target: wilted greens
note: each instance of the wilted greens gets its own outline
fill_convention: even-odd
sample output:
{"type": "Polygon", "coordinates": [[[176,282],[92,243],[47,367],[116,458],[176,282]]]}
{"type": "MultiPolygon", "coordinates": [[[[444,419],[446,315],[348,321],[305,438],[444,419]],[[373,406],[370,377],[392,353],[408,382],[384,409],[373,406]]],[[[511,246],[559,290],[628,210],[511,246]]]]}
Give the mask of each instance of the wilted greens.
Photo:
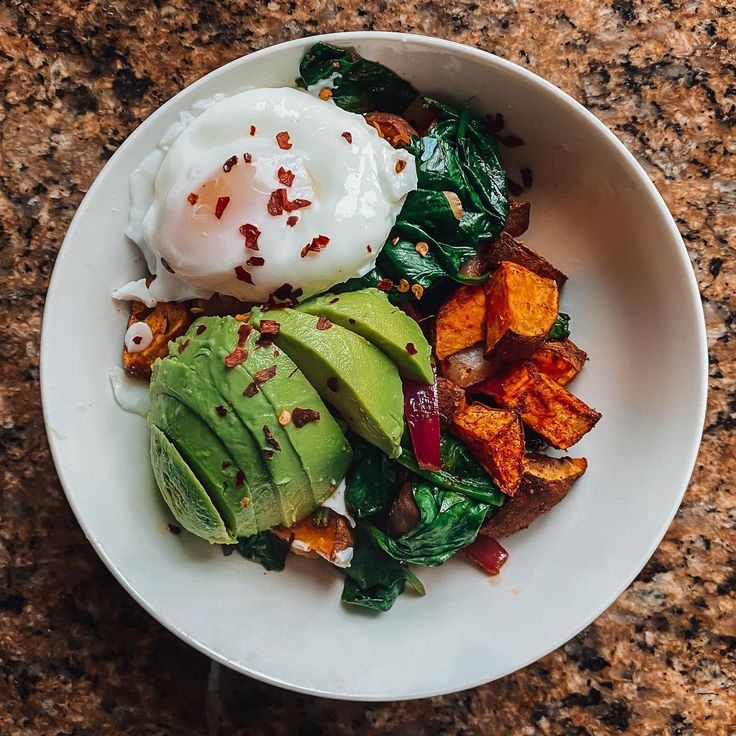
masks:
{"type": "Polygon", "coordinates": [[[379,110],[384,112],[403,113],[407,107],[418,95],[417,91],[407,82],[383,65],[362,58],[352,49],[340,48],[321,42],[311,47],[302,60],[300,66],[301,78],[306,86],[332,79],[332,98],[338,106],[351,112],[364,113],[379,110]]]}
{"type": "Polygon", "coordinates": [[[570,336],[570,315],[565,313],[560,312],[549,334],[548,340],[563,340],[570,336]]]}
{"type": "Polygon", "coordinates": [[[353,449],[353,462],[346,478],[345,500],[348,508],[356,519],[360,519],[382,513],[387,513],[391,503],[396,494],[396,473],[394,464],[381,450],[365,442],[356,435],[351,435],[350,442],[353,449]]]}
{"type": "Polygon", "coordinates": [[[284,570],[285,562],[289,547],[288,543],[268,531],[264,531],[251,537],[240,539],[237,544],[238,552],[245,558],[259,563],[267,570],[284,570]]]}
{"type": "Polygon", "coordinates": [[[412,531],[396,540],[371,524],[366,528],[374,540],[384,551],[396,560],[411,563],[434,566],[440,565],[474,540],[489,510],[488,504],[476,501],[462,494],[436,486],[418,477],[414,477],[412,489],[414,499],[420,512],[420,521],[412,531]]]}

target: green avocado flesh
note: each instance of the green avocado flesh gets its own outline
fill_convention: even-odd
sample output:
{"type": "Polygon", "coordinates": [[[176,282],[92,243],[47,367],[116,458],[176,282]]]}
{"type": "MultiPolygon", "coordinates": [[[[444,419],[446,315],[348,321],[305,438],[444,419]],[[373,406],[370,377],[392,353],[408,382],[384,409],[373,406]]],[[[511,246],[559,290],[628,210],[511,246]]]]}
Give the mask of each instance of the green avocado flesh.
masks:
{"type": "Polygon", "coordinates": [[[178,523],[192,533],[212,543],[226,544],[236,542],[235,538],[229,533],[222,518],[202,486],[174,446],[156,426],[151,426],[150,452],[154,475],[163,497],[178,523]]]}
{"type": "Polygon", "coordinates": [[[401,375],[430,384],[435,380],[430,359],[431,348],[418,324],[397,307],[391,304],[385,293],[373,288],[337,295],[327,294],[313,299],[299,306],[297,310],[312,315],[325,317],[334,323],[363,337],[380,350],[396,364],[401,375]]]}
{"type": "MultiPolygon", "coordinates": [[[[184,404],[207,425],[227,450],[239,468],[244,469],[256,520],[258,531],[266,530],[283,522],[278,498],[271,484],[270,477],[260,452],[251,435],[233,411],[225,409],[228,405],[211,384],[190,367],[177,360],[166,359],[156,361],[153,366],[150,392],[152,405],[156,400],[156,396],[161,393],[174,397],[184,404]]],[[[181,437],[176,440],[181,444],[188,441],[181,437]]]]}
{"type": "Polygon", "coordinates": [[[279,332],[273,338],[276,345],[289,355],[323,399],[337,409],[354,432],[379,448],[392,458],[400,454],[400,441],[404,430],[402,385],[396,365],[379,350],[361,336],[329,322],[328,326],[316,316],[286,308],[266,314],[255,312],[251,319],[255,327],[264,319],[272,319],[279,324],[279,332]]]}
{"type": "MultiPolygon", "coordinates": [[[[315,507],[320,505],[334,490],[335,485],[342,479],[352,460],[352,450],[337,423],[314,388],[290,358],[279,348],[263,340],[259,341],[261,334],[253,330],[242,347],[248,352],[243,364],[227,370],[247,372],[251,378],[275,368],[273,377],[257,384],[259,390],[268,401],[278,422],[279,416],[285,421],[284,411],[291,415],[295,409],[306,409],[317,413],[319,418],[299,426],[299,417],[284,424],[283,429],[300,460],[310,484],[315,507]]],[[[225,318],[201,318],[190,332],[194,335],[181,353],[181,358],[186,361],[203,350],[211,350],[214,343],[229,352],[237,345],[240,322],[230,317],[225,318]]],[[[250,398],[246,398],[244,404],[250,404],[250,398]]],[[[178,355],[178,346],[174,354],[178,355]]]]}
{"type": "Polygon", "coordinates": [[[241,537],[254,535],[258,531],[253,505],[250,498],[250,490],[245,482],[245,474],[236,464],[218,438],[200,418],[178,400],[166,394],[159,393],[154,397],[148,419],[150,423],[158,428],[167,436],[198,479],[219,511],[228,530],[235,536],[241,537]]]}

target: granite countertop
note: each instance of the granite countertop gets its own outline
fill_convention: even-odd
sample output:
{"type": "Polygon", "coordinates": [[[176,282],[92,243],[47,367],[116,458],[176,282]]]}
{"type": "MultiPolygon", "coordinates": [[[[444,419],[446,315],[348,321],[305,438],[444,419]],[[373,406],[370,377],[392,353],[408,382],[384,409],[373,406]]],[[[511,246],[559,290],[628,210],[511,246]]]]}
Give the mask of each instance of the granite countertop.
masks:
{"type": "Polygon", "coordinates": [[[0,153],[0,312],[5,348],[0,370],[0,733],[9,735],[282,734],[734,734],[736,730],[736,554],[734,485],[736,481],[736,350],[736,164],[736,10],[727,0],[514,0],[486,3],[457,0],[407,0],[403,3],[314,2],[212,2],[97,0],[86,2],[9,0],[0,6],[0,153]],[[100,168],[133,129],[170,96],[211,69],[258,48],[306,34],[352,29],[391,29],[443,36],[491,51],[543,75],[579,100],[615,131],[642,164],[667,201],[687,245],[705,305],[710,351],[711,389],[703,443],[690,488],[666,538],[637,580],[602,617],[568,644],[528,668],[491,685],[455,695],[402,704],[337,703],[288,693],[250,680],[214,664],[176,639],[145,613],[112,578],[87,543],[66,502],[51,461],[40,415],[38,345],[44,297],[56,253],[72,215],[100,168]]]}

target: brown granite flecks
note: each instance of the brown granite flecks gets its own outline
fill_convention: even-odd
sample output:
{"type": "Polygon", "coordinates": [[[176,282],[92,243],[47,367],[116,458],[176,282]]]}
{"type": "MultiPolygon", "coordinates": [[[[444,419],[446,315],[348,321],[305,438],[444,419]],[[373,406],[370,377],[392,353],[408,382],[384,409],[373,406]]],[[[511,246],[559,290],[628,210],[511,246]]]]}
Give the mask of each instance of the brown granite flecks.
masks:
{"type": "Polygon", "coordinates": [[[0,6],[0,313],[4,352],[0,373],[0,731],[7,735],[285,734],[453,734],[688,735],[736,733],[736,443],[735,331],[736,243],[736,12],[731,1],[542,0],[359,2],[214,2],[91,0],[83,3],[9,0],[0,6]],[[705,304],[711,353],[711,391],[703,445],[691,486],[670,531],[643,573],[606,614],[564,647],[521,672],[476,690],[417,703],[367,705],[317,700],[271,688],[214,665],[163,630],[118,587],[87,544],[64,499],[49,456],[40,415],[38,383],[38,336],[46,286],[64,231],[92,179],[128,134],[166,99],[208,71],[243,54],[283,40],[319,32],[363,29],[412,31],[450,38],[489,50],[542,74],[586,105],[620,136],[652,177],[672,210],[691,256],[705,304]]]}

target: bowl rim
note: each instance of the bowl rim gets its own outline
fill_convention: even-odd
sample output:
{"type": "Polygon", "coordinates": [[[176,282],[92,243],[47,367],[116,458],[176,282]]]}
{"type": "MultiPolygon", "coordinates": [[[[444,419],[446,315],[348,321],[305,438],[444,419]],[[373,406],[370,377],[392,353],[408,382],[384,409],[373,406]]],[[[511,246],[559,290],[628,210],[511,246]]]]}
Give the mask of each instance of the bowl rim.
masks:
{"type": "Polygon", "coordinates": [[[257,680],[299,693],[332,699],[374,702],[413,700],[449,694],[481,686],[525,668],[557,649],[573,638],[604,613],[631,584],[657,549],[679,508],[690,481],[700,447],[706,414],[708,386],[708,350],[704,312],[695,273],[686,248],[672,215],[657,188],[634,156],[607,126],[570,95],[534,72],[487,51],[458,42],[422,34],[387,31],[348,31],[305,36],[265,47],[232,60],[214,69],[182,89],[153,111],[126,139],[95,177],[70,223],[57,255],[47,291],[41,328],[40,351],[40,382],[42,410],[48,443],[57,474],[69,504],[86,537],[105,566],[134,600],[159,623],[180,639],[213,660],[257,680]],[[690,427],[690,454],[681,483],[682,488],[647,550],[624,584],[610,594],[582,624],[574,623],[561,636],[528,660],[499,674],[491,680],[481,679],[463,683],[456,688],[443,688],[417,693],[393,693],[386,696],[362,696],[351,693],[323,691],[288,682],[232,661],[162,618],[153,605],[140,595],[104,550],[78,507],[63,470],[62,453],[49,426],[49,411],[51,400],[47,371],[43,357],[50,350],[46,316],[47,305],[52,304],[61,283],[56,266],[64,256],[66,243],[74,240],[76,226],[92,200],[103,170],[119,156],[129,141],[145,136],[153,120],[165,114],[184,90],[194,91],[212,78],[256,58],[262,60],[291,48],[311,45],[320,41],[339,44],[348,44],[367,40],[393,43],[410,40],[461,56],[472,56],[536,84],[561,101],[605,137],[621,157],[624,166],[644,187],[666,221],[669,236],[677,245],[671,256],[677,258],[686,275],[691,310],[696,320],[697,345],[692,345],[699,363],[699,382],[692,390],[696,396],[699,420],[690,427]]]}

